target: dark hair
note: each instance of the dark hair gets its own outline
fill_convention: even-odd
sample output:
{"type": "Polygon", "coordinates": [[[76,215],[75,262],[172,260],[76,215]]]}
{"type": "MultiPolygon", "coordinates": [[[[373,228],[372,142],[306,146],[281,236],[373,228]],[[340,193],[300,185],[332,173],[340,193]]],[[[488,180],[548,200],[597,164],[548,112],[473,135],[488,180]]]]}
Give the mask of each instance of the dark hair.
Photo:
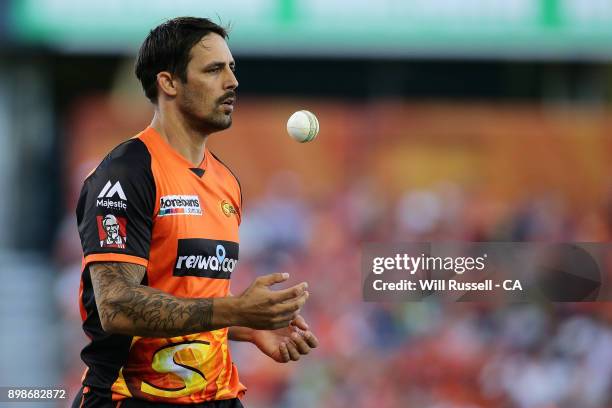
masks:
{"type": "Polygon", "coordinates": [[[142,85],[146,96],[151,102],[156,103],[158,95],[156,75],[160,72],[167,71],[178,76],[183,82],[187,81],[186,69],[190,59],[190,51],[203,37],[210,33],[215,33],[226,39],[228,38],[227,29],[205,18],[187,17],[178,17],[167,21],[151,30],[139,49],[135,69],[135,73],[142,85]]]}

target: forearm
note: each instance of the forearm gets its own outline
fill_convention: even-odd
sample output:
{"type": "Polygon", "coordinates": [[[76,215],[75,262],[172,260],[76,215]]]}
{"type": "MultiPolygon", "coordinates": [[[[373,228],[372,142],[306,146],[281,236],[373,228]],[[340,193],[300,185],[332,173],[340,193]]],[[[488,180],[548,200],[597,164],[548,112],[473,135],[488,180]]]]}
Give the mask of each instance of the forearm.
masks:
{"type": "Polygon", "coordinates": [[[199,298],[195,299],[179,298],[153,288],[139,285],[134,287],[127,287],[117,296],[101,303],[99,312],[101,320],[110,332],[147,337],[171,337],[213,330],[232,325],[231,315],[222,311],[229,306],[230,298],[199,298]]]}
{"type": "Polygon", "coordinates": [[[246,342],[253,342],[253,335],[255,330],[247,327],[237,326],[233,326],[229,328],[228,335],[229,340],[235,341],[246,342]]]}
{"type": "Polygon", "coordinates": [[[235,310],[236,302],[234,297],[218,298],[179,298],[154,288],[141,285],[146,270],[142,266],[126,263],[102,263],[90,265],[91,279],[102,328],[107,332],[147,337],[170,337],[208,331],[240,324],[235,318],[240,314],[235,310]]]}
{"type": "MultiPolygon", "coordinates": [[[[238,297],[231,296],[205,299],[191,298],[179,298],[142,284],[146,271],[144,266],[129,263],[104,262],[89,264],[90,276],[102,328],[105,332],[147,337],[171,337],[213,330],[227,327],[238,326],[270,330],[286,327],[297,315],[308,296],[306,282],[274,293],[267,288],[273,284],[283,282],[288,278],[288,274],[277,273],[258,277],[245,292],[238,297]]],[[[239,340],[249,340],[249,332],[240,328],[234,337],[239,340]]]]}

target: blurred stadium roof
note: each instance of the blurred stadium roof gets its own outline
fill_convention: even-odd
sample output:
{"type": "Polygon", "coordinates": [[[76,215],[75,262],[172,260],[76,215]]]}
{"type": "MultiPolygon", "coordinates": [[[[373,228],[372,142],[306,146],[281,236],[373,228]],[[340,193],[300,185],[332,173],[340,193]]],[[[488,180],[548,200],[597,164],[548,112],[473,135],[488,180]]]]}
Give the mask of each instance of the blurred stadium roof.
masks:
{"type": "Polygon", "coordinates": [[[5,0],[6,12],[2,13],[0,27],[7,27],[9,43],[49,47],[64,52],[84,52],[133,53],[150,28],[169,18],[182,15],[207,16],[233,26],[230,40],[234,53],[242,55],[365,57],[396,57],[412,56],[427,57],[563,59],[573,60],[612,59],[612,2],[597,0],[376,0],[227,0],[215,2],[196,0],[5,0]]]}

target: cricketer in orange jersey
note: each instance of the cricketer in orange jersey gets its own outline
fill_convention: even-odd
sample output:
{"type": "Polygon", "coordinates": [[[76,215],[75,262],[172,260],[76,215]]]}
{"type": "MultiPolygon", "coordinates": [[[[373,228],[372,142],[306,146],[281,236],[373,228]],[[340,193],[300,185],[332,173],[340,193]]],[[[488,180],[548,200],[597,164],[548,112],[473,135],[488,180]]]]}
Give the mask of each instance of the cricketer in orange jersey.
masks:
{"type": "Polygon", "coordinates": [[[84,330],[91,340],[80,355],[87,366],[81,391],[73,403],[73,407],[137,407],[156,406],[241,407],[240,398],[247,388],[240,383],[227,340],[252,341],[262,352],[279,362],[297,361],[319,343],[299,313],[309,296],[305,282],[274,292],[269,286],[288,280],[288,275],[277,273],[259,277],[239,297],[230,294],[230,279],[238,261],[239,245],[238,232],[242,211],[241,187],[235,176],[205,145],[208,135],[231,127],[237,85],[234,61],[226,42],[226,30],[207,19],[184,17],[170,20],[152,30],[140,48],[135,72],[156,110],[151,125],[133,138],[116,147],[85,181],[77,208],[77,219],[84,255],[79,299],[84,330]]]}

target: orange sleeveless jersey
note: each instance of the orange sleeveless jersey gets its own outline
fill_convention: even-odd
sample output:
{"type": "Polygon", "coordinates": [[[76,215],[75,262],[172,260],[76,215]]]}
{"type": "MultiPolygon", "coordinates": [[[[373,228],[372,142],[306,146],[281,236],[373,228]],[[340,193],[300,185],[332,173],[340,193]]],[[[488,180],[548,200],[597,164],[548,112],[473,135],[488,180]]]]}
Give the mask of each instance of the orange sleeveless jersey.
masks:
{"type": "Polygon", "coordinates": [[[77,218],[84,255],[80,295],[80,304],[84,330],[91,340],[80,354],[88,367],[83,380],[84,385],[115,400],[131,397],[152,401],[184,404],[241,397],[246,389],[240,382],[228,348],[227,329],[170,338],[147,338],[104,333],[101,327],[89,273],[90,262],[128,262],[146,266],[146,276],[141,283],[179,297],[223,297],[229,294],[231,276],[238,259],[238,230],[241,214],[241,192],[237,178],[207,149],[200,167],[194,167],[168,145],[154,129],[148,128],[138,135],[115,148],[85,181],[77,209],[77,218]]]}

